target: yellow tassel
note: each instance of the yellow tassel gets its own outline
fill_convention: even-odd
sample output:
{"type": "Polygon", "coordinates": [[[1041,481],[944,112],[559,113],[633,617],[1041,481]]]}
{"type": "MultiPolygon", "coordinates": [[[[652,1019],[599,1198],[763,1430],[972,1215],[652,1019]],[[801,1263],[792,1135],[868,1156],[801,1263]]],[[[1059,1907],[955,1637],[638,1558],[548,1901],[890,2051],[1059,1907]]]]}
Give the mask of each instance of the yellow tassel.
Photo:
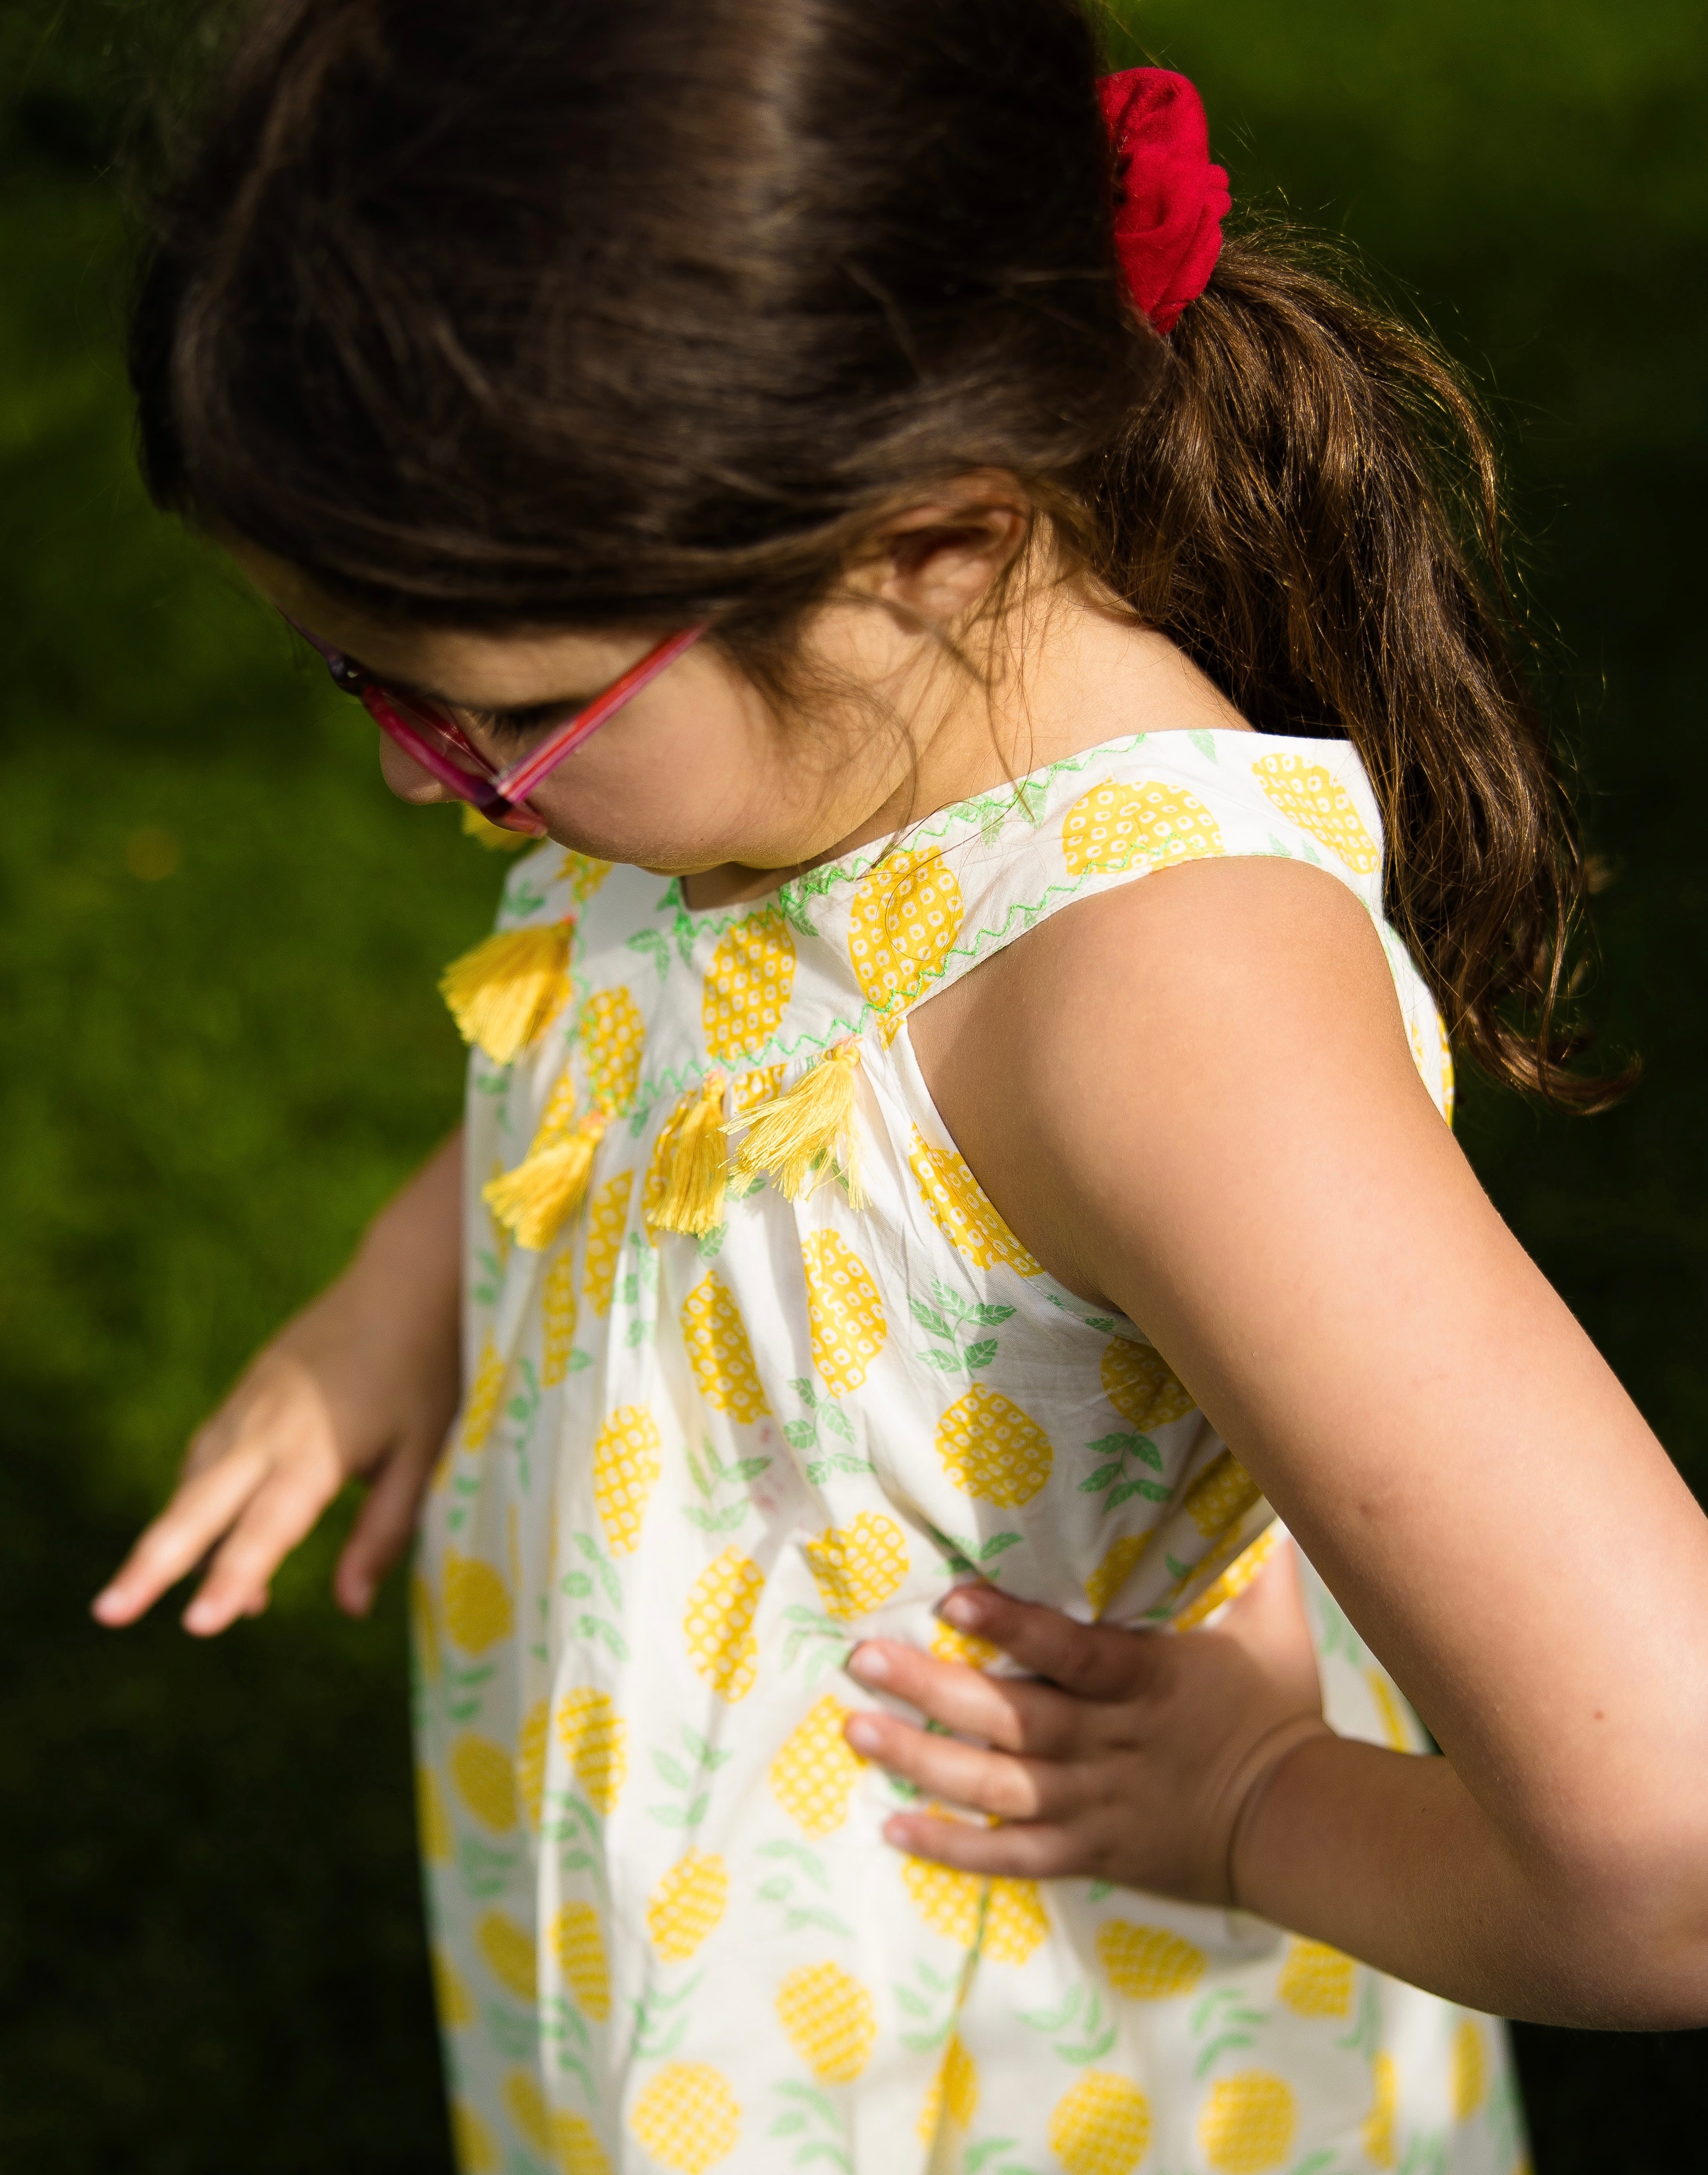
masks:
{"type": "Polygon", "coordinates": [[[472,804],[464,802],[462,806],[461,826],[464,835],[490,850],[514,851],[539,845],[541,842],[538,834],[511,830],[491,822],[472,804]]]}
{"type": "Polygon", "coordinates": [[[442,976],[440,989],[465,1041],[474,1043],[496,1063],[506,1064],[537,1037],[569,996],[568,957],[573,923],[567,919],[558,924],[503,931],[493,936],[452,963],[442,976]]]}
{"type": "Polygon", "coordinates": [[[859,1045],[850,1038],[835,1045],[815,1063],[789,1090],[757,1106],[746,1116],[748,1130],[736,1159],[734,1178],[737,1186],[762,1174],[768,1175],[784,1197],[794,1201],[809,1195],[832,1173],[843,1180],[852,1207],[863,1209],[867,1200],[859,1176],[857,1136],[854,1119],[856,1070],[859,1062],[859,1045]]]}
{"type": "Polygon", "coordinates": [[[596,1147],[609,1122],[607,1113],[595,1109],[566,1128],[543,1124],[523,1163],[483,1188],[483,1196],[498,1223],[508,1228],[522,1247],[538,1251],[550,1245],[565,1222],[579,1208],[586,1196],[596,1147]]]}
{"type": "Polygon", "coordinates": [[[661,1130],[648,1174],[644,1213],[648,1229],[701,1235],[715,1229],[724,1221],[724,1193],[731,1171],[724,1118],[726,1077],[714,1071],[700,1088],[684,1095],[661,1130]]]}

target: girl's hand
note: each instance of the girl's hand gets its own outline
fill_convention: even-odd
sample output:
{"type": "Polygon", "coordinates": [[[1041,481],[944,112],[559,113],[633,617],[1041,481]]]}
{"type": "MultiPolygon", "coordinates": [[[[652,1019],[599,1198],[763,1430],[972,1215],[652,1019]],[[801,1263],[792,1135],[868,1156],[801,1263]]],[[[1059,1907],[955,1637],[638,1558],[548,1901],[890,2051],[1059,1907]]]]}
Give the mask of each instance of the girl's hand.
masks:
{"type": "Polygon", "coordinates": [[[381,1577],[403,1552],[458,1398],[457,1299],[461,1137],[450,1142],[381,1214],[346,1273],[266,1346],[191,1443],[178,1489],[92,1607],[98,1621],[114,1627],[130,1624],[214,1549],[199,1589],[182,1618],[186,1630],[204,1636],[264,1609],[273,1573],[350,1478],[366,1478],[371,1489],[333,1574],[333,1596],[349,1614],[366,1614],[381,1577]]]}
{"type": "Polygon", "coordinates": [[[854,1651],[849,1670],[862,1684],[913,1703],[935,1724],[987,1741],[986,1750],[873,1710],[850,1717],[844,1728],[853,1747],[938,1800],[995,1817],[989,1828],[921,1813],[892,1815],[885,1837],[898,1848],[978,1874],[1037,1878],[1090,1876],[1196,1903],[1233,1906],[1230,1863],[1242,1821],[1280,1761],[1304,1739],[1326,1735],[1317,1669],[1289,1549],[1283,1549],[1213,1627],[1179,1636],[1080,1624],[1049,1608],[1019,1603],[989,1587],[964,1587],[945,1600],[941,1614],[957,1627],[991,1640],[1041,1681],[991,1676],[891,1641],[867,1641],[854,1651]]]}

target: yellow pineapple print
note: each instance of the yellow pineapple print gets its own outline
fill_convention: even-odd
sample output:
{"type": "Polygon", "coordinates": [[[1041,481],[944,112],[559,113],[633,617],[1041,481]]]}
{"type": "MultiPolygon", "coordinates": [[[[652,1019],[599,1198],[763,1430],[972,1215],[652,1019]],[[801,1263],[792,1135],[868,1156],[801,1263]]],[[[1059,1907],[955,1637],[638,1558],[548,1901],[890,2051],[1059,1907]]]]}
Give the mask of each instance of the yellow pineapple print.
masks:
{"type": "Polygon", "coordinates": [[[740,2107],[728,2080],[715,2068],[705,2063],[672,2061],[658,2071],[637,2100],[629,2118],[632,2130],[648,2151],[674,2175],[701,2175],[733,2151],[740,2131],[740,2107]]]}
{"type": "Polygon", "coordinates": [[[823,1229],[809,1236],[802,1246],[814,1363],[831,1394],[840,1397],[859,1388],[887,1341],[887,1325],[876,1285],[862,1261],[835,1232],[823,1229]]]}
{"type": "Polygon", "coordinates": [[[865,2069],[877,2035],[877,2019],[871,1995],[861,1982],[832,1961],[800,1967],[788,1974],[778,1987],[776,2004],[778,2019],[788,2038],[821,2085],[852,2083],[865,2069]]]}
{"type": "Polygon", "coordinates": [[[1453,2037],[1451,2055],[1451,2096],[1455,2119],[1461,2123],[1471,2119],[1488,2096],[1488,2069],[1483,2036],[1476,2022],[1467,2016],[1459,2024],[1453,2037]]]}
{"type": "Polygon", "coordinates": [[[1261,1492],[1229,1451],[1223,1451],[1189,1487],[1183,1505],[1198,1530],[1206,1539],[1217,1539],[1234,1527],[1242,1516],[1261,1500],[1261,1492]]]}
{"type": "Polygon", "coordinates": [[[1380,864],[1380,853],[1351,798],[1327,770],[1288,751],[1267,752],[1253,765],[1252,774],[1269,800],[1286,819],[1306,831],[1357,873],[1372,873],[1380,864]]]}
{"type": "Polygon", "coordinates": [[[765,1580],[762,1569],[733,1544],[708,1566],[689,1592],[683,1622],[684,1636],[695,1668],[726,1701],[738,1701],[751,1690],[757,1669],[758,1644],[751,1627],[765,1580]]]}
{"type": "Polygon", "coordinates": [[[475,1451],[485,1446],[500,1409],[506,1374],[506,1365],[490,1335],[485,1341],[463,1412],[456,1446],[461,1451],[475,1451]]]}
{"type": "Polygon", "coordinates": [[[475,1927],[475,1943],[493,1977],[518,2000],[531,2008],[537,2001],[537,1976],[534,1945],[528,1932],[501,1910],[487,1911],[475,1927]]]}
{"type": "Polygon", "coordinates": [[[442,2025],[447,2029],[461,2029],[474,2021],[476,2014],[473,1999],[443,1946],[435,1944],[430,1951],[430,1961],[434,1985],[436,2010],[442,2025]]]}
{"type": "Polygon", "coordinates": [[[935,1446],[947,1478],[961,1492],[1004,1508],[1017,1507],[1029,1502],[1048,1482],[1053,1466],[1053,1448],[1043,1430],[1011,1399],[984,1383],[977,1383],[944,1412],[935,1430],[935,1446]]]}
{"type": "Polygon", "coordinates": [[[430,1863],[448,1863],[454,1854],[454,1833],[435,1774],[424,1765],[416,1770],[416,1807],[419,1841],[422,1857],[430,1863]]]}
{"type": "Polygon", "coordinates": [[[1266,2071],[1250,2070],[1216,2082],[1201,2108],[1197,2125],[1198,2141],[1208,2164],[1221,2175],[1260,2175],[1286,2160],[1296,2127],[1296,2106],[1291,2088],[1278,2076],[1266,2071]]]}
{"type": "Polygon", "coordinates": [[[781,1094],[789,1060],[784,1060],[762,1068],[756,1068],[731,1081],[731,1101],[733,1115],[739,1119],[760,1104],[773,1100],[781,1094]]]}
{"type": "Polygon", "coordinates": [[[567,1377],[577,1320],[574,1259],[567,1250],[561,1254],[545,1277],[542,1290],[542,1346],[541,1384],[546,1387],[555,1386],[567,1377]]]}
{"type": "Polygon", "coordinates": [[[1041,1274],[1041,1265],[1028,1252],[1002,1220],[964,1160],[953,1147],[941,1150],[932,1147],[915,1126],[908,1160],[923,1200],[934,1221],[953,1247],[973,1266],[985,1269],[1000,1262],[1026,1278],[1041,1274]]]}
{"type": "Polygon", "coordinates": [[[610,2163],[592,2127],[584,2118],[569,2112],[556,2112],[553,2119],[553,2134],[558,2175],[613,2175],[610,2163]]]}
{"type": "Polygon", "coordinates": [[[605,1691],[585,1686],[567,1694],[559,1701],[555,1717],[556,1732],[572,1769],[595,1809],[607,1814],[615,1805],[626,1776],[626,1724],[605,1691]]]}
{"type": "Polygon", "coordinates": [[[739,919],[728,929],[715,949],[704,981],[702,1004],[702,1024],[707,1050],[713,1058],[733,1059],[761,1049],[778,1030],[790,1001],[796,964],[795,944],[789,924],[780,909],[773,904],[739,919]]]}
{"type": "Polygon", "coordinates": [[[613,863],[573,850],[566,852],[558,873],[558,880],[567,882],[577,902],[583,904],[596,892],[610,872],[613,863]]]}
{"type": "Polygon", "coordinates": [[[605,2022],[610,2010],[608,1963],[597,1908],[585,1902],[570,1902],[560,1907],[551,1926],[551,1943],[564,1977],[582,2010],[595,2021],[605,2022]]]}
{"type": "Polygon", "coordinates": [[[977,2064],[956,2034],[951,2038],[930,2086],[916,2125],[916,2133],[923,2143],[931,2143],[945,2123],[963,2131],[971,2126],[976,2113],[979,2097],[979,2075],[977,2064]]]}
{"type": "Polygon", "coordinates": [[[1415,1749],[1398,1696],[1383,1670],[1371,1666],[1364,1673],[1387,1745],[1395,1751],[1409,1752],[1415,1749]]]}
{"type": "Polygon", "coordinates": [[[518,1792],[532,1827],[538,1828],[541,1818],[549,1726],[549,1702],[542,1698],[531,1707],[518,1728],[515,1761],[515,1778],[518,1792]]]}
{"type": "Polygon", "coordinates": [[[518,1813],[512,1761],[502,1747],[485,1737],[469,1732],[453,1741],[448,1760],[452,1778],[463,1801],[483,1824],[499,1833],[515,1826],[518,1813]]]}
{"type": "Polygon", "coordinates": [[[611,1412],[600,1428],[594,1448],[594,1493],[599,1519],[614,1555],[631,1554],[638,1544],[647,1505],[662,1470],[659,1433],[649,1409],[644,1406],[623,1406],[611,1412]]]}
{"type": "Polygon", "coordinates": [[[1048,1920],[1036,1882],[1006,1878],[990,1879],[909,1856],[903,1860],[903,1880],[916,1907],[932,1929],[968,1950],[979,1942],[982,1958],[997,1963],[1023,1965],[1048,1935],[1048,1920]]]}
{"type": "Polygon", "coordinates": [[[846,1820],[851,1795],[865,1762],[849,1745],[842,1727],[849,1711],[827,1692],[820,1698],[785,1741],[770,1764],[767,1780],[774,1798],[809,1836],[817,1838],[832,1832],[846,1820]]]}
{"type": "Polygon", "coordinates": [[[1351,2014],[1356,1966],[1352,1959],[1326,1944],[1296,1938],[1289,1942],[1287,1957],[1276,1987],[1277,1998],[1300,2016],[1342,2018],[1351,2014]]]}
{"type": "Polygon", "coordinates": [[[963,919],[963,903],[957,880],[937,849],[904,849],[885,855],[858,887],[852,904],[848,941],[852,964],[866,1002],[896,1022],[928,984],[941,975],[963,919]]]}
{"type": "Polygon", "coordinates": [[[844,1620],[859,1617],[881,1605],[902,1586],[909,1568],[906,1539],[900,1527],[881,1513],[860,1512],[848,1527],[829,1527],[803,1549],[828,1614],[844,1620]]]}
{"type": "Polygon", "coordinates": [[[687,1961],[721,1922],[728,1901],[728,1873],[722,1856],[691,1848],[660,1879],[649,1899],[646,1914],[649,1935],[655,1950],[665,1963],[687,1961]]]}
{"type": "Polygon", "coordinates": [[[469,1652],[479,1654],[510,1635],[514,1623],[510,1594],[498,1572],[480,1559],[464,1556],[448,1547],[444,1558],[443,1597],[445,1628],[452,1641],[469,1652]]]}
{"type": "Polygon", "coordinates": [[[1213,1614],[1220,1608],[1245,1591],[1255,1580],[1278,1544],[1281,1536],[1277,1527],[1267,1527],[1197,1598],[1171,1620],[1170,1629],[1176,1632],[1191,1630],[1213,1614]]]}
{"type": "Polygon", "coordinates": [[[1095,1617],[1100,1619],[1125,1584],[1152,1536],[1149,1532],[1123,1534],[1110,1544],[1091,1577],[1086,1582],[1085,1590],[1095,1617]]]}
{"type": "Polygon", "coordinates": [[[1223,854],[1224,848],[1219,828],[1207,808],[1190,792],[1153,781],[1140,785],[1111,781],[1092,788],[1069,808],[1063,824],[1062,847],[1068,874],[1074,876],[1120,874],[1144,863],[1164,865],[1223,854]]]}
{"type": "Polygon", "coordinates": [[[621,987],[595,991],[583,1005],[579,1017],[580,1044],[590,1099],[595,1106],[614,1115],[623,1113],[637,1088],[643,1054],[645,1033],[643,1019],[627,988],[621,987]]]}
{"type": "Polygon", "coordinates": [[[994,1642],[939,1619],[934,1624],[930,1648],[934,1657],[983,1670],[1000,1657],[1001,1651],[994,1642]]]}
{"type": "Polygon", "coordinates": [[[589,1200],[583,1291],[595,1313],[602,1316],[609,1312],[621,1257],[634,1173],[625,1169],[594,1191],[589,1200]]]}
{"type": "Polygon", "coordinates": [[[1112,1919],[1098,1928],[1097,1951],[1109,1982],[1125,1997],[1136,2000],[1161,2000],[1188,1993],[1196,1985],[1208,1966],[1206,1954],[1195,1944],[1164,1928],[1112,1919]]]}
{"type": "Polygon", "coordinates": [[[1114,1408],[1142,1435],[1186,1416],[1196,1409],[1194,1401],[1153,1348],[1113,1337],[1105,1348],[1100,1370],[1104,1392],[1114,1408]]]}
{"type": "Polygon", "coordinates": [[[1397,2156],[1396,2134],[1398,2096],[1397,2068],[1391,2055],[1385,2050],[1377,2052],[1372,2060],[1372,2101],[1361,2126],[1360,2140],[1365,2156],[1379,2169],[1393,2168],[1397,2156]]]}
{"type": "Polygon", "coordinates": [[[1151,2133],[1149,2101],[1136,2085],[1112,2073],[1092,2070],[1082,2076],[1059,2102],[1052,2113],[1048,2135],[1050,2148],[1070,2175],[1131,2175],[1147,2151],[1151,2133]]]}
{"type": "Polygon", "coordinates": [[[501,2164],[499,2151],[492,2135],[474,2110],[461,2099],[451,2102],[450,2115],[455,2156],[462,2175],[493,2175],[501,2164]]]}
{"type": "Polygon", "coordinates": [[[735,1299],[715,1273],[709,1273],[689,1294],[683,1304],[681,1320],[685,1347],[702,1398],[714,1408],[729,1413],[737,1422],[749,1424],[771,1411],[758,1379],[751,1342],[735,1299]]]}
{"type": "Polygon", "coordinates": [[[504,2083],[503,2096],[507,2113],[522,2138],[536,2151],[549,2159],[555,2153],[550,2110],[535,2080],[526,2072],[519,2069],[510,2072],[504,2083]]]}

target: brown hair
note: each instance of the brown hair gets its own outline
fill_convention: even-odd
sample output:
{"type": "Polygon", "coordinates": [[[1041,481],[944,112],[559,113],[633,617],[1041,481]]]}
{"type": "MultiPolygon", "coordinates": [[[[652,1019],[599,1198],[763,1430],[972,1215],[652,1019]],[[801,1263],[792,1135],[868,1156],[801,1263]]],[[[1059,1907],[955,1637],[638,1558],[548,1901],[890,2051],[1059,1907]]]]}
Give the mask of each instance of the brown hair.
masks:
{"type": "Polygon", "coordinates": [[[1125,305],[1112,251],[1110,154],[1094,97],[1096,41],[1077,0],[269,0],[252,23],[162,209],[133,327],[144,466],[157,500],[247,538],[371,610],[464,626],[660,625],[706,617],[740,662],[773,674],[805,607],[828,594],[883,513],[931,485],[979,469],[1015,475],[1077,565],[1122,606],[1180,643],[1261,731],[1345,735],[1366,763],[1387,825],[1387,911],[1428,974],[1458,1044],[1493,1075],[1585,1109],[1617,1091],[1565,1069],[1581,1042],[1559,1022],[1562,966],[1583,885],[1544,733],[1514,662],[1494,458],[1477,410],[1444,360],[1282,236],[1232,236],[1206,291],[1163,344],[1125,305]]]}

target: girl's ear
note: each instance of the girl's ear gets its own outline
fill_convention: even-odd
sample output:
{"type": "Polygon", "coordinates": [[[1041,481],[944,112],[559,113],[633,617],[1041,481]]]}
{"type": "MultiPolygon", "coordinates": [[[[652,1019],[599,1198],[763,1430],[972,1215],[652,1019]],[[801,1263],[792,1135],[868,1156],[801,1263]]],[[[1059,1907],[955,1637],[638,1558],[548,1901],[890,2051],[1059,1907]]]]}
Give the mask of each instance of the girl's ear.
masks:
{"type": "Polygon", "coordinates": [[[917,625],[921,620],[940,626],[952,626],[976,610],[1026,546],[1033,521],[1031,504],[1011,477],[981,473],[968,476],[891,518],[877,532],[868,556],[849,573],[851,585],[917,625]]]}

